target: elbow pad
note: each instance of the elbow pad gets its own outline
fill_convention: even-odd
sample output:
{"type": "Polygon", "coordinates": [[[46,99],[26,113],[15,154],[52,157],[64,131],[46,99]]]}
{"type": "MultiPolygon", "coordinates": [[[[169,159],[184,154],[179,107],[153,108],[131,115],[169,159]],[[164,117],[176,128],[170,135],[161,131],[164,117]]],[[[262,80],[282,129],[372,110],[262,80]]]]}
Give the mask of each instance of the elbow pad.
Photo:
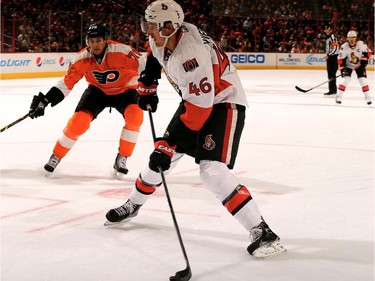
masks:
{"type": "Polygon", "coordinates": [[[46,100],[47,98],[48,102],[50,102],[52,107],[56,105],[62,101],[65,97],[62,91],[56,87],[54,85],[47,93],[45,96],[46,100]]]}

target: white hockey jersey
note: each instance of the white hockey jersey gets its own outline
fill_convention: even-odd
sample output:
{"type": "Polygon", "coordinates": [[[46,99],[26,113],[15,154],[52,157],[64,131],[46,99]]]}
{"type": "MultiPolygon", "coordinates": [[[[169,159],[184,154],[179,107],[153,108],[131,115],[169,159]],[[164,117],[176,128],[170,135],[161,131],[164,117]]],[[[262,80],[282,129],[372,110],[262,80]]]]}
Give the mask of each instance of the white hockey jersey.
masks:
{"type": "Polygon", "coordinates": [[[348,42],[344,43],[341,47],[338,56],[338,64],[341,65],[345,62],[345,67],[352,69],[359,67],[361,63],[361,59],[365,59],[367,60],[371,55],[371,51],[363,41],[357,41],[355,46],[351,47],[348,42]],[[366,58],[364,58],[364,53],[366,56],[366,58]]]}
{"type": "Polygon", "coordinates": [[[245,93],[235,68],[230,62],[228,57],[213,41],[210,37],[203,32],[198,30],[196,26],[188,23],[182,23],[181,32],[178,39],[178,43],[173,53],[166,48],[156,46],[151,36],[149,41],[153,56],[158,60],[172,85],[181,96],[185,103],[187,110],[191,112],[189,118],[190,120],[181,118],[184,123],[192,130],[199,130],[212,108],[213,104],[224,103],[235,103],[248,107],[245,93]],[[201,118],[201,121],[190,119],[192,118],[201,118]]]}

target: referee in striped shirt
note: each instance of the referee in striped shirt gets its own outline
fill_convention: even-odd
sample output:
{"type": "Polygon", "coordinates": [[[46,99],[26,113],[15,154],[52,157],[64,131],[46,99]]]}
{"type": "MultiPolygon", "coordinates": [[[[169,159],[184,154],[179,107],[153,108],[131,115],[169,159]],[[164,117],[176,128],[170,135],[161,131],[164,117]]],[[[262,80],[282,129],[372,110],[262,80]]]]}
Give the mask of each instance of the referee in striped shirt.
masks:
{"type": "Polygon", "coordinates": [[[323,95],[335,95],[337,92],[336,77],[336,73],[338,68],[337,55],[338,57],[339,47],[339,43],[337,37],[332,31],[332,27],[330,26],[325,26],[324,30],[327,36],[326,45],[326,55],[324,58],[326,61],[328,77],[329,81],[330,80],[328,85],[329,87],[329,92],[328,92],[323,95]]]}

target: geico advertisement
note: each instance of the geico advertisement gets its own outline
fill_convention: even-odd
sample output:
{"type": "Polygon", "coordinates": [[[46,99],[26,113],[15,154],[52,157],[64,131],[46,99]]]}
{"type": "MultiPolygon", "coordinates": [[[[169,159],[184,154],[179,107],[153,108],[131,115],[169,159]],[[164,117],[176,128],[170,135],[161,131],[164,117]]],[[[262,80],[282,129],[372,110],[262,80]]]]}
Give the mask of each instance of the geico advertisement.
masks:
{"type": "Polygon", "coordinates": [[[275,65],[276,54],[268,53],[228,53],[228,55],[232,64],[236,66],[270,66],[275,65]]]}
{"type": "Polygon", "coordinates": [[[0,66],[1,68],[1,73],[16,73],[20,72],[24,73],[29,72],[37,72],[60,71],[64,71],[68,69],[69,64],[73,57],[74,57],[75,53],[32,53],[30,54],[1,54],[0,66]]]}

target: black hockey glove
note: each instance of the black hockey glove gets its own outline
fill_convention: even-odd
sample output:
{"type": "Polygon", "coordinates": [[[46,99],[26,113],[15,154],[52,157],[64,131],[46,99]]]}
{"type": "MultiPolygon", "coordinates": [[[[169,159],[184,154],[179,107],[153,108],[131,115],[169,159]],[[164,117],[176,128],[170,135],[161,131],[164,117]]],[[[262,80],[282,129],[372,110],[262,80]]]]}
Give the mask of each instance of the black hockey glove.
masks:
{"type": "Polygon", "coordinates": [[[174,152],[175,154],[176,145],[170,145],[165,138],[157,138],[154,143],[155,147],[155,148],[151,155],[150,154],[149,168],[155,172],[159,172],[159,167],[160,167],[162,171],[168,170],[170,168],[171,162],[171,157],[172,159],[174,152]]]}
{"type": "Polygon", "coordinates": [[[150,106],[151,110],[151,112],[155,112],[157,110],[157,106],[159,101],[157,94],[157,80],[156,83],[148,84],[147,85],[140,81],[139,80],[138,88],[138,92],[139,96],[138,100],[138,104],[141,109],[146,111],[148,110],[148,106],[150,106]]]}
{"type": "Polygon", "coordinates": [[[364,68],[365,69],[368,64],[368,62],[367,58],[365,59],[361,59],[360,63],[362,68],[364,68]]]}
{"type": "Polygon", "coordinates": [[[370,55],[371,55],[371,53],[369,54],[370,53],[368,52],[362,52],[362,57],[360,63],[362,68],[365,69],[368,64],[369,55],[370,55]]]}
{"type": "Polygon", "coordinates": [[[340,67],[341,77],[344,78],[345,76],[349,76],[349,75],[348,71],[346,67],[342,67],[341,69],[340,67]]]}
{"type": "Polygon", "coordinates": [[[39,95],[34,95],[31,105],[30,104],[29,116],[33,119],[44,115],[45,108],[49,103],[44,94],[40,92],[39,95]]]}

